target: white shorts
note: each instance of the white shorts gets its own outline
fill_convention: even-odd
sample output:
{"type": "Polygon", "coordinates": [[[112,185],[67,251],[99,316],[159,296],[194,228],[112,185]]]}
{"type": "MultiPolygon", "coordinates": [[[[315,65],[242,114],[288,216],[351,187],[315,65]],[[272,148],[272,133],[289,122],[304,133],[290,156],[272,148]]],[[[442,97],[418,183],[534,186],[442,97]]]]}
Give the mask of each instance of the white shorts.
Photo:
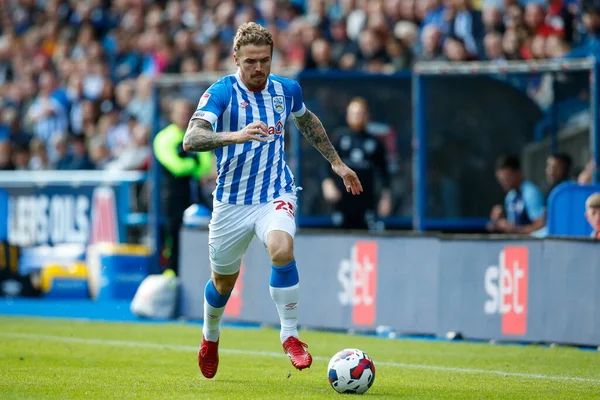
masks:
{"type": "Polygon", "coordinates": [[[231,275],[239,271],[242,258],[255,234],[266,248],[268,232],[279,230],[289,233],[293,239],[296,231],[295,214],[297,203],[297,197],[295,193],[289,192],[267,203],[248,205],[240,205],[224,203],[215,200],[211,220],[209,226],[209,254],[212,271],[222,275],[231,275]]]}

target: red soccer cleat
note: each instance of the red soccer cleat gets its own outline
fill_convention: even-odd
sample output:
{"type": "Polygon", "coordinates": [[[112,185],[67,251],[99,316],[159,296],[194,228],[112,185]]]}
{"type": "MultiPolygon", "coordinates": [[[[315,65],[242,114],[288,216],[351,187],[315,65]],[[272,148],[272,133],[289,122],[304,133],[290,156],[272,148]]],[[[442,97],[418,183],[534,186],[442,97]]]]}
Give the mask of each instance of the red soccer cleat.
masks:
{"type": "Polygon", "coordinates": [[[299,370],[310,367],[312,363],[312,356],[304,349],[309,346],[298,339],[298,338],[291,336],[283,342],[283,348],[286,354],[289,356],[293,366],[299,370]]]}
{"type": "Polygon", "coordinates": [[[204,335],[202,338],[200,349],[198,353],[198,361],[200,369],[204,377],[210,379],[214,377],[217,371],[219,360],[218,353],[218,349],[219,341],[215,342],[205,340],[204,335]]]}

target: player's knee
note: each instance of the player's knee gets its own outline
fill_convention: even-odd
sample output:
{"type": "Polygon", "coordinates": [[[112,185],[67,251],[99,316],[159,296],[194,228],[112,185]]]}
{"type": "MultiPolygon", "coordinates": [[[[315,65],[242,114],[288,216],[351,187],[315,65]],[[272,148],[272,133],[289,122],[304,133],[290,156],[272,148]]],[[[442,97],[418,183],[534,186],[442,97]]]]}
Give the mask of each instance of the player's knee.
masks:
{"type": "Polygon", "coordinates": [[[226,295],[232,292],[236,282],[237,274],[233,275],[225,275],[213,274],[212,280],[215,287],[218,293],[222,295],[226,295]]]}
{"type": "Polygon", "coordinates": [[[291,248],[285,248],[281,247],[276,249],[270,253],[272,263],[277,266],[283,266],[288,264],[292,262],[294,258],[293,252],[291,248]]]}
{"type": "Polygon", "coordinates": [[[293,240],[290,235],[285,232],[276,231],[278,232],[271,232],[268,237],[268,241],[267,245],[272,263],[277,266],[282,266],[288,264],[294,260],[293,247],[293,240]]]}

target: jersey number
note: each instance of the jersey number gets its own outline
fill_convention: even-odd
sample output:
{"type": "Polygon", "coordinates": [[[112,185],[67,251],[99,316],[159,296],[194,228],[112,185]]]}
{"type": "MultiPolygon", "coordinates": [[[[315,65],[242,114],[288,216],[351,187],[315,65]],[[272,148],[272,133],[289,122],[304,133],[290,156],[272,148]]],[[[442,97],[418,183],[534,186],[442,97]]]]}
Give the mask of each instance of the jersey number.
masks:
{"type": "Polygon", "coordinates": [[[281,200],[275,200],[273,203],[277,205],[275,210],[282,210],[286,211],[293,216],[294,214],[294,208],[292,203],[281,200]]]}

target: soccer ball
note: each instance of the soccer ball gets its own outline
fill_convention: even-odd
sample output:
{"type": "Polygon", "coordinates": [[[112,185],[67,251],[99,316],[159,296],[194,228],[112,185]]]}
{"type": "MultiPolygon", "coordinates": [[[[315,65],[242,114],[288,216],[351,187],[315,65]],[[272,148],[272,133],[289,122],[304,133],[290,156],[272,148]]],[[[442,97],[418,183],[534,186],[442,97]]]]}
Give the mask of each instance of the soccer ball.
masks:
{"type": "Polygon", "coordinates": [[[375,379],[375,367],[373,362],[367,354],[358,349],[344,349],[335,354],[330,361],[328,367],[328,378],[330,383],[334,390],[340,393],[348,393],[361,394],[366,392],[372,385],[375,379]]]}

